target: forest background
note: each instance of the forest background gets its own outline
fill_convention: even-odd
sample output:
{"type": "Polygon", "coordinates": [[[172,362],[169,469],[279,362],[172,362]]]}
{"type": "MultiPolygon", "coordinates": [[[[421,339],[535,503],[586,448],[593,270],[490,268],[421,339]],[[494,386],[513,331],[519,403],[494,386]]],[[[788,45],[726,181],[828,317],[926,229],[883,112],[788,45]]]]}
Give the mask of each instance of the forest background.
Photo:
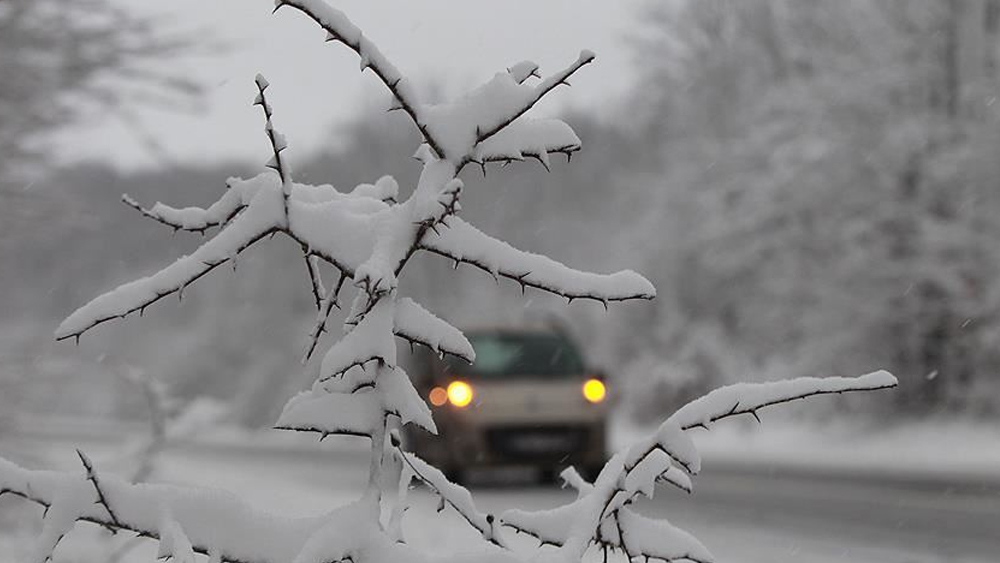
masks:
{"type": "MultiPolygon", "coordinates": [[[[462,173],[482,188],[468,191],[467,218],[494,236],[581,268],[605,272],[633,266],[660,288],[656,302],[612,308],[578,302],[565,309],[539,293],[524,301],[516,284],[500,282],[500,291],[460,268],[456,286],[448,263],[430,258],[406,274],[415,297],[460,326],[530,320],[557,323],[574,332],[594,366],[608,373],[623,411],[643,420],[662,416],[684,401],[726,382],[890,370],[901,378],[889,409],[898,420],[925,415],[992,417],[1000,415],[1000,108],[1000,3],[996,0],[806,0],[706,0],[647,4],[630,34],[636,80],[614,106],[564,115],[584,141],[583,159],[539,177],[534,162],[462,173]]],[[[197,33],[163,34],[158,21],[139,18],[105,0],[40,1],[19,0],[0,8],[0,376],[0,427],[28,414],[128,418],[144,416],[142,400],[121,385],[120,372],[133,366],[166,383],[178,398],[213,397],[225,402],[234,421],[251,426],[269,425],[288,396],[311,381],[310,368],[296,367],[305,342],[299,328],[313,315],[307,291],[287,291],[308,283],[302,267],[276,238],[229,273],[202,280],[177,303],[158,305],[139,331],[128,322],[96,331],[82,349],[52,342],[57,322],[86,299],[195,248],[198,235],[167,237],[117,200],[124,191],[142,202],[206,204],[217,197],[229,175],[258,170],[253,162],[165,162],[162,166],[128,171],[100,161],[56,167],[46,139],[89,112],[116,112],[124,98],[139,97],[156,106],[196,104],[206,84],[145,70],[144,61],[211,47],[197,33]],[[125,91],[102,81],[110,74],[135,87],[125,91]]],[[[356,119],[331,129],[328,142],[294,164],[301,179],[336,178],[342,188],[392,173],[403,186],[412,185],[420,167],[405,160],[416,141],[384,98],[363,103],[356,119]]],[[[830,401],[832,409],[886,413],[886,399],[830,401]]]]}

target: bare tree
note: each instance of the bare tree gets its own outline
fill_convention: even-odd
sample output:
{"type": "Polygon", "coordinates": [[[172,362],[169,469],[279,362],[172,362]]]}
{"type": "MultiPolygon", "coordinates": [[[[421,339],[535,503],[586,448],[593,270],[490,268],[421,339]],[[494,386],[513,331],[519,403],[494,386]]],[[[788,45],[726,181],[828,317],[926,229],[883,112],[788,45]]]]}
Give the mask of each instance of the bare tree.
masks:
{"type": "Polygon", "coordinates": [[[797,373],[830,367],[849,372],[876,362],[910,378],[895,400],[899,410],[990,408],[995,412],[995,338],[998,301],[987,288],[1000,270],[1000,259],[986,250],[1000,232],[995,217],[1000,206],[995,183],[998,111],[996,103],[996,2],[709,0],[650,4],[647,33],[635,52],[642,57],[646,118],[665,161],[644,231],[672,241],[648,257],[654,281],[671,280],[665,300],[676,301],[656,324],[674,326],[657,343],[673,357],[683,346],[692,321],[707,324],[722,340],[721,353],[797,373]]]}
{"type": "Polygon", "coordinates": [[[40,137],[96,110],[111,110],[114,116],[129,122],[135,117],[115,104],[124,98],[157,103],[176,103],[197,91],[196,85],[185,78],[151,70],[150,61],[190,49],[191,38],[184,34],[169,36],[160,31],[153,20],[138,17],[110,0],[5,0],[0,6],[0,87],[0,180],[9,180],[16,169],[46,155],[40,137]]]}
{"type": "Polygon", "coordinates": [[[595,59],[587,50],[563,69],[543,78],[534,62],[517,63],[452,103],[422,105],[408,81],[344,14],[320,0],[278,0],[277,6],[300,12],[324,29],[328,39],[351,48],[395,96],[394,108],[406,113],[425,141],[415,153],[424,164],[418,183],[406,198],[390,176],[343,193],[328,185],[313,186],[294,181],[284,137],[275,129],[266,79],[257,76],[255,104],[261,106],[272,157],[265,172],[251,179],[233,179],[221,199],[207,208],[143,207],[126,196],[124,203],[173,230],[219,231],[198,249],[148,277],[123,285],[97,298],[70,315],[57,330],[56,339],[77,339],[94,326],[135,313],[171,294],[181,296],[186,287],[266,237],[280,233],[298,243],[317,313],[304,356],[307,361],[319,346],[330,311],[341,306],[341,293],[354,289],[343,336],[327,348],[316,384],[288,402],[275,428],[327,436],[361,436],[371,441],[369,479],[359,499],[319,517],[292,519],[257,512],[232,495],[157,485],[135,486],[101,474],[81,452],[82,475],[29,471],[0,460],[0,492],[21,496],[48,508],[33,560],[43,563],[65,534],[81,521],[158,540],[161,554],[188,563],[200,552],[214,561],[269,563],[429,561],[406,542],[401,527],[407,492],[414,478],[425,484],[481,534],[485,559],[516,562],[524,556],[511,548],[507,528],[536,536],[555,561],[578,561],[590,548],[622,552],[625,557],[708,562],[712,556],[699,541],[666,522],[638,515],[628,506],[641,495],[651,496],[660,481],[688,490],[701,462],[687,431],[733,416],[755,414],[761,408],[814,395],[894,387],[896,378],[883,371],[856,378],[799,379],[766,385],[745,385],[722,388],[680,409],[652,435],[611,457],[592,485],[570,470],[563,477],[580,491],[579,499],[566,507],[541,513],[511,511],[498,516],[478,511],[468,490],[448,481],[440,471],[403,449],[396,424],[413,424],[435,432],[431,412],[397,362],[397,338],[472,362],[476,352],[461,332],[398,292],[400,276],[410,259],[427,251],[480,269],[493,277],[574,300],[589,300],[607,307],[611,302],[654,298],[655,290],[645,278],[629,270],[603,275],[576,270],[545,257],[513,248],[458,217],[464,183],[456,177],[465,166],[536,159],[548,168],[553,152],[569,156],[581,147],[575,132],[561,120],[524,117],[537,102],[595,59]]]}

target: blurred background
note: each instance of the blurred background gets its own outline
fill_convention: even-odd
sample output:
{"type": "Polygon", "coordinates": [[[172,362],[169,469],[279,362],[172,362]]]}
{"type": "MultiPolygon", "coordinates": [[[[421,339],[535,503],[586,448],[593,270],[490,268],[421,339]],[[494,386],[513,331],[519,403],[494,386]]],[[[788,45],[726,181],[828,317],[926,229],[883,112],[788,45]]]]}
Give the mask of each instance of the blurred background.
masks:
{"type": "MultiPolygon", "coordinates": [[[[719,384],[807,375],[851,375],[886,368],[900,377],[900,389],[873,397],[825,399],[774,422],[779,430],[806,426],[823,432],[880,426],[886,433],[871,455],[901,442],[922,444],[909,453],[969,462],[996,479],[1000,389],[1000,0],[745,0],[463,3],[347,0],[338,3],[413,80],[427,101],[448,100],[522,59],[536,60],[550,73],[590,47],[599,59],[539,109],[570,122],[584,142],[583,152],[547,173],[534,163],[465,171],[464,216],[487,233],[579,268],[606,271],[632,267],[658,286],[657,300],[611,307],[552,299],[464,268],[427,256],[408,267],[402,285],[415,299],[459,325],[553,315],[571,328],[592,363],[607,372],[621,428],[642,427],[719,384]],[[933,426],[952,430],[932,438],[950,454],[932,455],[921,435],[890,433],[933,426]]],[[[420,139],[404,116],[384,112],[391,100],[370,75],[359,75],[352,52],[322,43],[322,33],[292,11],[270,16],[271,2],[234,1],[149,3],[136,0],[2,0],[0,14],[0,435],[53,425],[144,423],[149,411],[140,387],[121,375],[137,371],[160,384],[179,405],[209,399],[233,427],[268,427],[290,394],[310,383],[315,367],[298,365],[314,312],[301,260],[280,237],[241,257],[237,271],[220,271],[138,317],[105,325],[84,336],[79,347],[52,341],[58,321],[99,293],[157,269],[200,244],[199,236],[170,232],[119,203],[123,191],[145,204],[206,205],[222,194],[227,177],[258,174],[269,155],[260,117],[251,106],[253,75],[260,70],[271,80],[277,126],[287,135],[297,180],[346,188],[392,173],[406,192],[421,169],[410,157],[420,139]]]]}

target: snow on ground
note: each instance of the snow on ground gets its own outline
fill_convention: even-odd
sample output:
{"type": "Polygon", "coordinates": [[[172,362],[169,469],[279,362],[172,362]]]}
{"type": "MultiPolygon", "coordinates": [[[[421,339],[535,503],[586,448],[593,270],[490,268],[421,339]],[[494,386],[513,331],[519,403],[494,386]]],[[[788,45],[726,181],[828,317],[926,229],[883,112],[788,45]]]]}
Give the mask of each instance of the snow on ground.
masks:
{"type": "MultiPolygon", "coordinates": [[[[826,424],[822,431],[766,419],[764,428],[740,424],[720,425],[709,434],[699,433],[696,439],[704,451],[706,472],[719,465],[794,467],[802,470],[858,472],[873,471],[896,475],[907,471],[936,476],[995,476],[1000,448],[1000,430],[962,423],[929,423],[865,432],[846,423],[826,424]]],[[[208,438],[208,444],[179,446],[168,452],[161,465],[160,479],[218,487],[244,494],[251,503],[284,515],[312,515],[352,500],[365,483],[366,449],[363,440],[340,441],[317,450],[312,442],[275,432],[249,437],[244,433],[230,431],[208,438]]],[[[786,561],[804,563],[997,563],[994,558],[929,549],[917,542],[906,542],[906,536],[881,537],[885,532],[847,521],[824,523],[821,519],[792,526],[786,521],[808,519],[782,513],[781,506],[737,511],[717,499],[730,496],[725,487],[688,498],[665,490],[641,510],[668,514],[674,524],[694,532],[722,562],[763,563],[786,561]]],[[[409,541],[430,552],[453,552],[475,544],[478,535],[452,511],[435,514],[436,501],[422,490],[411,496],[415,506],[404,518],[404,531],[409,541]]],[[[474,486],[475,499],[482,509],[495,512],[512,507],[531,509],[553,507],[570,499],[573,492],[517,482],[474,486]]],[[[26,554],[36,528],[18,521],[39,518],[38,510],[12,506],[12,499],[5,499],[0,507],[0,563],[13,563],[26,554]]],[[[83,446],[101,470],[116,455],[116,443],[93,438],[63,439],[35,436],[34,452],[50,455],[51,462],[74,468],[76,445],[83,446]]],[[[98,529],[75,531],[54,562],[97,562],[108,542],[98,529]]],[[[617,422],[613,438],[617,444],[638,433],[639,429],[617,422]]],[[[149,545],[132,552],[122,563],[152,560],[155,552],[149,545]]],[[[531,541],[521,537],[520,547],[530,549],[531,541]]],[[[792,482],[781,491],[795,495],[792,482]]],[[[735,494],[748,494],[747,489],[733,488],[735,494]]]]}
{"type": "MultiPolygon", "coordinates": [[[[842,419],[820,423],[794,421],[764,416],[762,426],[752,420],[732,421],[714,426],[710,432],[695,430],[693,435],[707,466],[746,467],[819,472],[845,475],[890,476],[895,479],[917,479],[979,481],[1000,485],[1000,426],[984,422],[935,420],[902,424],[876,425],[873,421],[854,422],[842,419]]],[[[646,434],[651,430],[617,421],[613,433],[615,443],[626,443],[634,437],[646,434]]]]}

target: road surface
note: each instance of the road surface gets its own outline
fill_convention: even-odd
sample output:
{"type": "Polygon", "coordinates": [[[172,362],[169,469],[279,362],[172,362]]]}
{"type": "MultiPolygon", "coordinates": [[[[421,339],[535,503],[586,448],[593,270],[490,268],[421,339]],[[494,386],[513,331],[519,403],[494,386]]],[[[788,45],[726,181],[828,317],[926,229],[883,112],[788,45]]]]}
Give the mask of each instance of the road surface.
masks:
{"type": "MultiPolygon", "coordinates": [[[[708,459],[693,496],[663,488],[653,500],[640,503],[639,511],[669,518],[671,522],[697,535],[721,561],[748,563],[835,563],[1000,563],[1000,486],[989,484],[893,479],[783,471],[773,468],[729,468],[714,466],[708,459]]],[[[253,502],[287,514],[320,513],[352,498],[364,483],[367,464],[365,449],[357,444],[328,451],[276,450],[252,447],[210,447],[191,445],[170,449],[161,464],[163,479],[227,488],[245,494],[253,502]]],[[[550,486],[538,486],[522,479],[531,475],[482,476],[471,487],[481,508],[497,512],[507,508],[549,508],[570,500],[573,493],[550,486]],[[510,483],[508,477],[523,477],[510,483]]],[[[458,548],[476,539],[457,516],[447,513],[428,519],[436,502],[424,492],[414,493],[414,524],[419,519],[420,534],[412,534],[409,541],[440,552],[458,548]]],[[[48,440],[44,446],[71,464],[75,445],[107,453],[109,444],[83,440],[68,442],[48,440]]]]}

